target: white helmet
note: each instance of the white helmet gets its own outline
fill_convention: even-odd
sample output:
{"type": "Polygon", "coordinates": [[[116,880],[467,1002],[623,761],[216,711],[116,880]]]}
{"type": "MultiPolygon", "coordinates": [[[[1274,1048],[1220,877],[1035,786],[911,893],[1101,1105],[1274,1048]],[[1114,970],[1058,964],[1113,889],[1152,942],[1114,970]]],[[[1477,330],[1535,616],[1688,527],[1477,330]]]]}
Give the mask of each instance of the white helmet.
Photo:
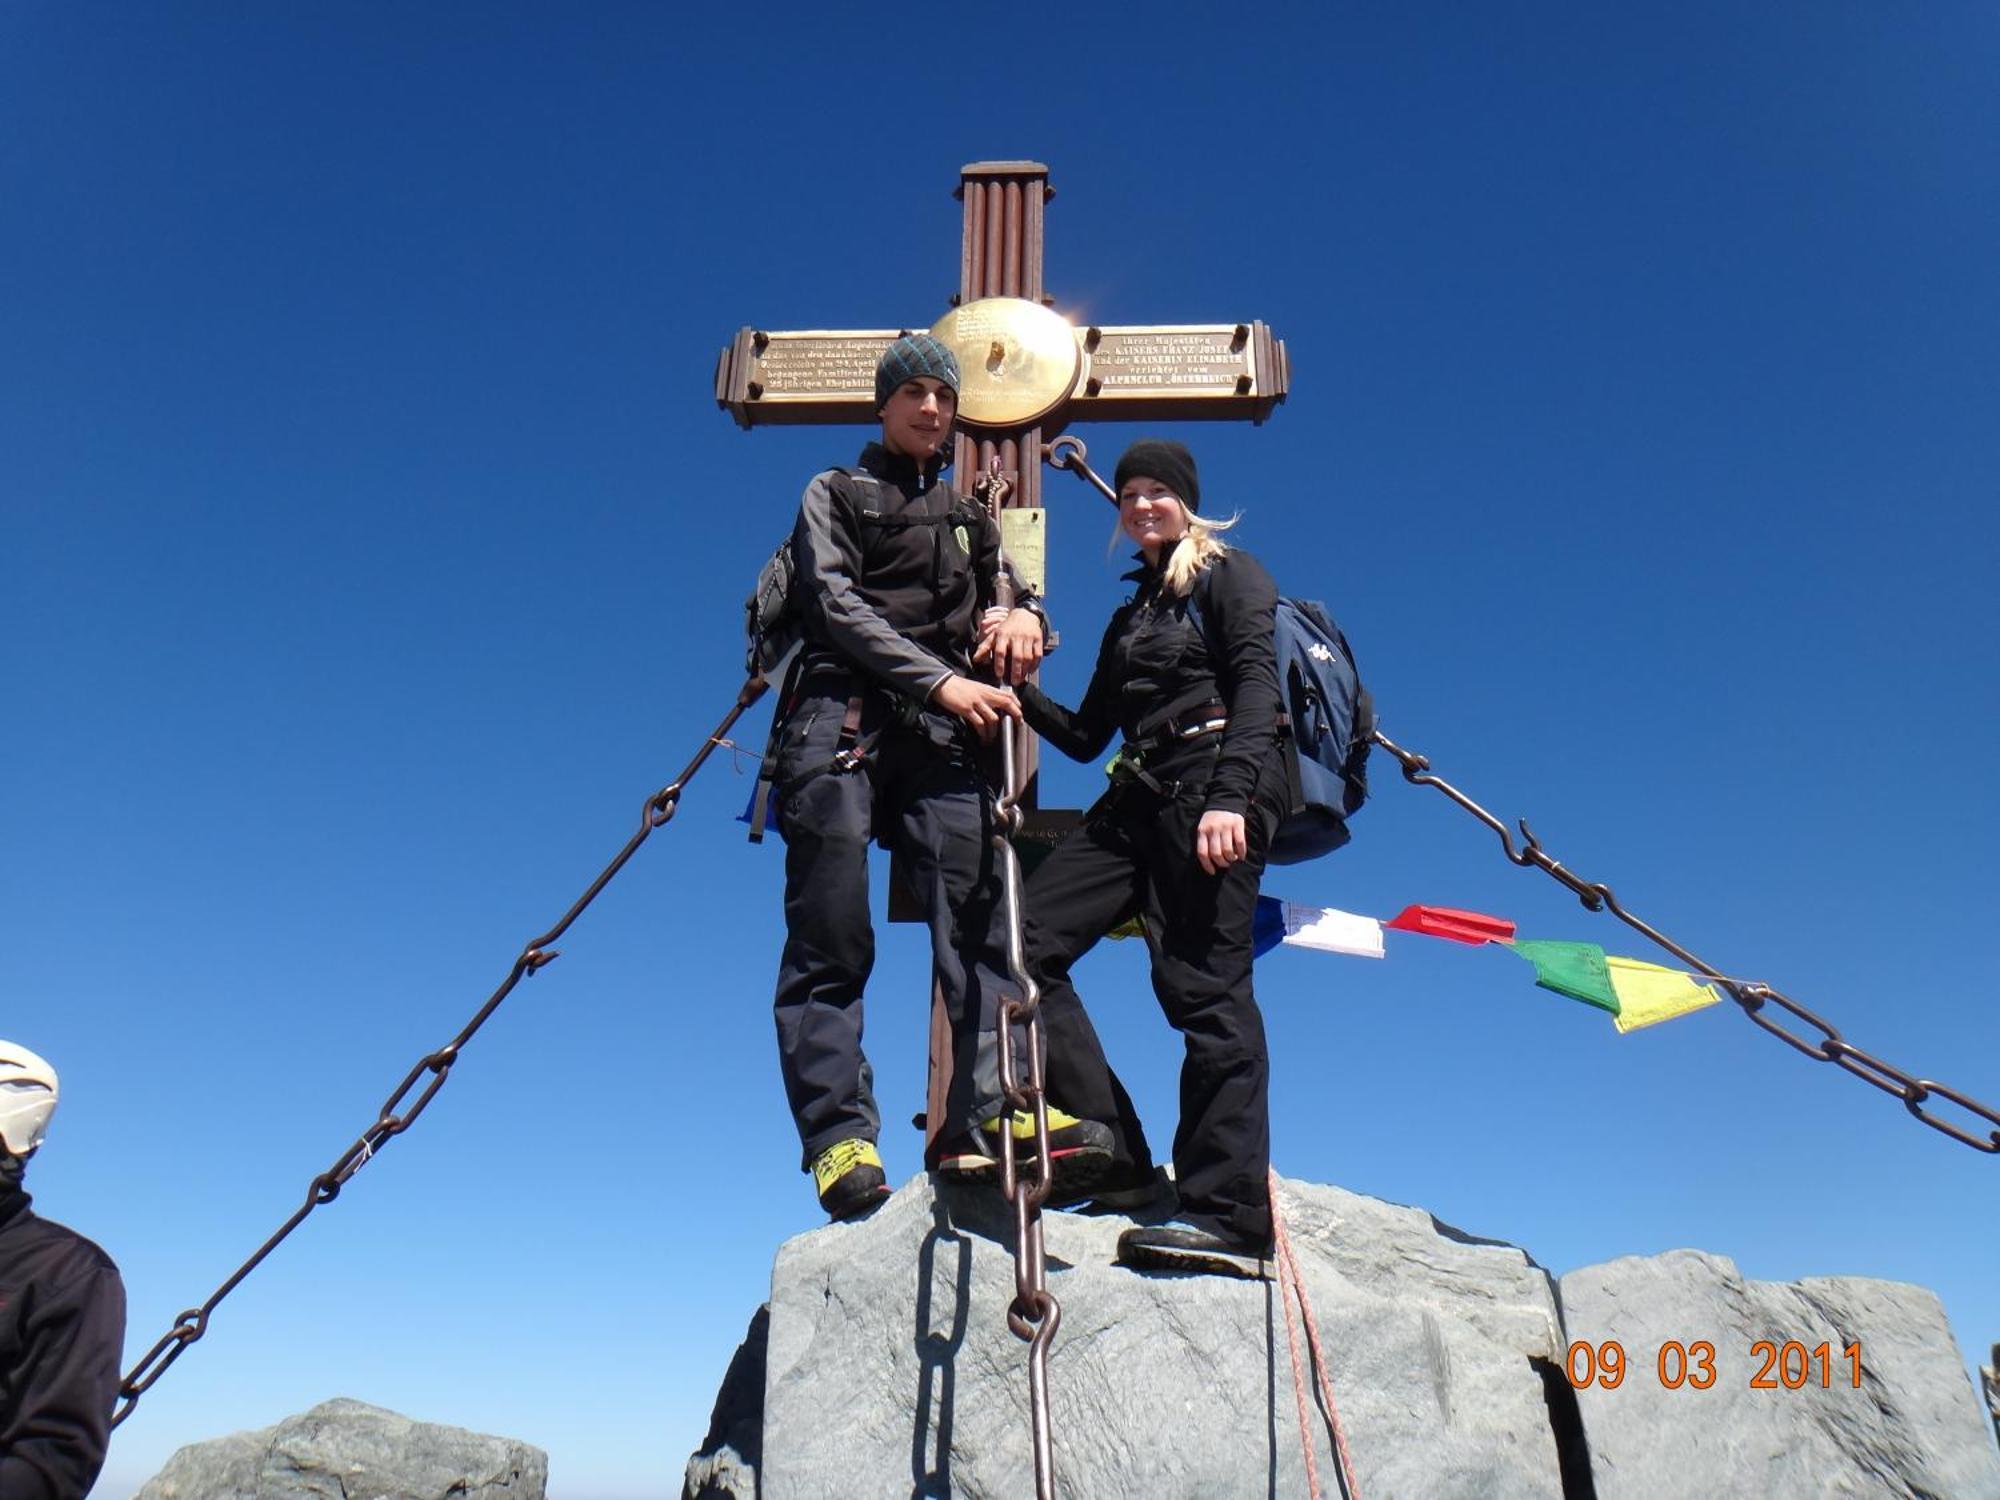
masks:
{"type": "Polygon", "coordinates": [[[9,1155],[25,1157],[42,1143],[47,1123],[58,1102],[58,1078],[53,1068],[37,1054],[12,1042],[0,1041],[0,1141],[9,1155]]]}

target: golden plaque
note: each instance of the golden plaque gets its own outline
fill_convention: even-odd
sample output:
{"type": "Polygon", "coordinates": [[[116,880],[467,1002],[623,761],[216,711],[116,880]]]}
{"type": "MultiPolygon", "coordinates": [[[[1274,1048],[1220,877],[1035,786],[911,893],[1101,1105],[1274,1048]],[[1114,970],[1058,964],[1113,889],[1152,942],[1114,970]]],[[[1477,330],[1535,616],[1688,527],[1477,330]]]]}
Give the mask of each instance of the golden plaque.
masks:
{"type": "Polygon", "coordinates": [[[1083,358],[1076,332],[1063,317],[1039,303],[1020,298],[992,297],[971,301],[950,312],[929,330],[955,352],[962,370],[958,417],[972,427],[1024,427],[1060,406],[1076,386],[1083,358]]]}

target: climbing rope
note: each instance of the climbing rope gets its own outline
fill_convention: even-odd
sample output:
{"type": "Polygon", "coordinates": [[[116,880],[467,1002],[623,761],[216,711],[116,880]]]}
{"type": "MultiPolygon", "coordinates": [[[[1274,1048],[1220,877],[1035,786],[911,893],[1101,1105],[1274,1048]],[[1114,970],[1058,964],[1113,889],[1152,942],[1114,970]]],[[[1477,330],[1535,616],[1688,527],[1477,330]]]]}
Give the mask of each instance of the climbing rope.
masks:
{"type": "Polygon", "coordinates": [[[1517,851],[1511,834],[1498,818],[1446,781],[1430,772],[1429,760],[1394,743],[1378,730],[1372,740],[1398,761],[1408,782],[1435,788],[1498,834],[1506,857],[1517,866],[1538,868],[1577,895],[1583,906],[1593,912],[1606,910],[1697,972],[1721,985],[1751,1021],[1808,1057],[1831,1063],[1901,1101],[1911,1115],[1947,1136],[1988,1154],[2000,1154],[2000,1128],[1989,1130],[1985,1140],[1921,1107],[1934,1096],[1948,1101],[1999,1128],[2000,1112],[1960,1091],[1929,1079],[1919,1079],[1845,1041],[1838,1029],[1770,984],[1736,979],[1711,966],[1623,907],[1608,885],[1584,880],[1547,854],[1525,818],[1517,821],[1523,846],[1517,851]],[[1767,1004],[1775,1005],[1821,1035],[1815,1043],[1763,1013],[1767,1004]]]}
{"type": "Polygon", "coordinates": [[[1299,1269],[1280,1205],[1279,1182],[1274,1169],[1266,1169],[1278,1272],[1278,1295],[1285,1312],[1289,1348],[1302,1446],[1312,1500],[1321,1500],[1316,1452],[1307,1412],[1305,1387],[1292,1302],[1285,1296],[1288,1284],[1305,1324],[1314,1374],[1314,1397],[1324,1417],[1338,1464],[1344,1500],[1361,1500],[1350,1453],[1334,1399],[1332,1383],[1325,1362],[1322,1341],[1307,1286],[1299,1269]]]}
{"type": "MultiPolygon", "coordinates": [[[[1047,1288],[1044,1236],[1040,1210],[1049,1195],[1052,1179],[1039,992],[1025,966],[1020,865],[1013,841],[1023,825],[1014,725],[1000,723],[1001,792],[996,802],[992,845],[1001,874],[1008,978],[1020,998],[1003,998],[997,1009],[998,1069],[1004,1105],[999,1131],[1002,1192],[1012,1207],[1015,1223],[1014,1263],[1016,1290],[1007,1315],[1010,1330],[1027,1344],[1036,1500],[1054,1500],[1053,1450],[1047,1376],[1048,1352],[1061,1321],[1061,1306],[1047,1288]],[[1017,1168],[1012,1120],[1015,1112],[1031,1112],[1035,1129],[1035,1165],[1032,1174],[1017,1168]],[[1016,1024],[1023,1025],[1029,1064],[1023,1081],[1012,1033],[1016,1024]]],[[[996,458],[993,470],[975,485],[975,499],[983,499],[998,526],[1000,508],[1009,484],[998,475],[996,458]]],[[[1003,559],[996,580],[995,605],[1011,609],[1014,589],[1003,559]]]]}
{"type": "Polygon", "coordinates": [[[204,1336],[217,1306],[277,1248],[314,1210],[334,1200],[345,1185],[384,1147],[412,1126],[442,1088],[462,1051],[522,979],[535,974],[560,955],[552,947],[634,855],[652,832],[672,820],[685,787],[717,747],[736,749],[725,737],[738,719],[767,690],[764,678],[755,674],[743,685],[732,708],[676,779],[646,800],[638,830],[550,931],[529,941],[503,981],[452,1040],[419,1060],[381,1108],[375,1121],[323,1172],[312,1179],[305,1200],[277,1230],[198,1307],[185,1311],[121,1381],[112,1426],[119,1425],[187,1348],[204,1336]],[[403,1103],[422,1085],[412,1104],[403,1103]]]}

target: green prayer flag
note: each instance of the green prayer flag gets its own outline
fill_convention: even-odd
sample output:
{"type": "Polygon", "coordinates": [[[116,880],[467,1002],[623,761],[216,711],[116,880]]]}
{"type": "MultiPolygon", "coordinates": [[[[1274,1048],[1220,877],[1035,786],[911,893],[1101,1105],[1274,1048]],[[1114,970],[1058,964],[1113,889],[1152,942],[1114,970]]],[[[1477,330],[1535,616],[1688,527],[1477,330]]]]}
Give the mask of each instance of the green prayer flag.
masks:
{"type": "Polygon", "coordinates": [[[1525,940],[1507,944],[1516,954],[1534,964],[1539,986],[1601,1008],[1617,1016],[1620,1010],[1620,1002],[1608,969],[1605,950],[1593,943],[1547,940],[1525,940]]]}

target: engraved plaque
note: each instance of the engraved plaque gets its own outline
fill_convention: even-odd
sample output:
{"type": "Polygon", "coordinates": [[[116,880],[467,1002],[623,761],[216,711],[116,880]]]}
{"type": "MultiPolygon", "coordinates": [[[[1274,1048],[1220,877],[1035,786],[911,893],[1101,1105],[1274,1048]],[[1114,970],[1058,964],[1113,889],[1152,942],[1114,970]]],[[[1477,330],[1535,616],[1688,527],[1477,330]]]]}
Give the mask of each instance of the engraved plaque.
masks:
{"type": "Polygon", "coordinates": [[[874,418],[874,372],[884,350],[900,330],[822,330],[771,332],[745,328],[719,358],[716,386],[716,400],[744,427],[767,424],[868,422],[874,418]]]}
{"type": "Polygon", "coordinates": [[[1136,396],[1255,395],[1255,368],[1246,327],[1220,325],[1099,330],[1095,347],[1090,351],[1087,381],[1094,393],[1136,396]]]}
{"type": "Polygon", "coordinates": [[[890,338],[863,332],[826,332],[822,333],[772,334],[757,357],[752,378],[761,386],[760,400],[821,399],[834,395],[872,399],[876,366],[890,338]]]}
{"type": "Polygon", "coordinates": [[[1041,508],[1016,507],[1001,509],[999,517],[1004,553],[1022,580],[1037,594],[1044,594],[1046,585],[1046,537],[1045,510],[1041,508]]]}
{"type": "Polygon", "coordinates": [[[1090,328],[1084,334],[1085,374],[1070,415],[1084,419],[1144,419],[1264,418],[1285,396],[1287,383],[1283,347],[1262,323],[1090,328]]]}
{"type": "Polygon", "coordinates": [[[962,372],[959,419],[973,426],[998,427],[1025,426],[1054,409],[1069,395],[1078,378],[1080,357],[1075,330],[1061,316],[1038,303],[1021,298],[991,297],[965,303],[935,324],[931,332],[954,350],[962,372]]]}

